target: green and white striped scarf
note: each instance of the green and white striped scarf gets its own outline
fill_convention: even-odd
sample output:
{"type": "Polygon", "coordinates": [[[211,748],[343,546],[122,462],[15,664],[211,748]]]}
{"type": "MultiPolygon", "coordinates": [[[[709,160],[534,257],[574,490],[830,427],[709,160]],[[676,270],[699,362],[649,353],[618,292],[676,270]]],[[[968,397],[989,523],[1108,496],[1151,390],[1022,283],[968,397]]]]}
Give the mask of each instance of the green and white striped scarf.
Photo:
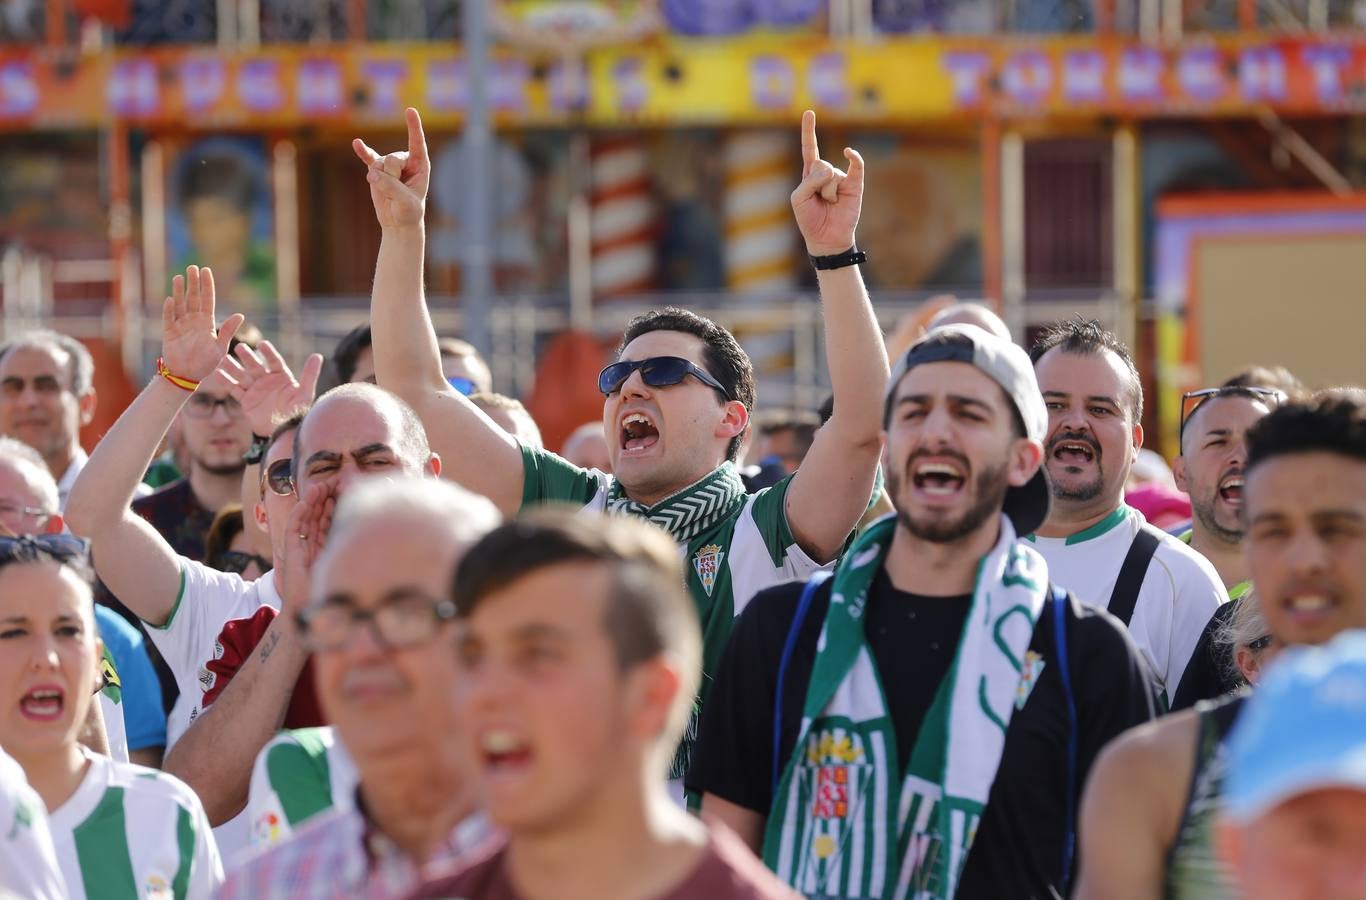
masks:
{"type": "Polygon", "coordinates": [[[736,504],[742,502],[745,496],[745,489],[736,466],[730,462],[725,462],[700,480],[652,506],[647,506],[627,497],[618,480],[613,479],[606,505],[609,511],[642,517],[665,529],[681,544],[686,544],[696,536],[709,530],[733,512],[736,504]]]}
{"type": "Polygon", "coordinates": [[[789,884],[809,897],[950,899],[954,894],[1003,753],[1006,731],[1023,687],[1022,670],[1030,681],[1037,672],[1025,657],[1047,593],[1047,564],[1035,550],[1018,542],[1010,520],[1002,515],[998,543],[979,563],[977,582],[953,662],[918,733],[906,774],[901,774],[895,729],[864,634],[862,619],[872,581],[886,558],[896,527],[895,515],[870,525],[838,565],[808,689],[799,736],[770,810],[764,844],[764,862],[789,884]]]}

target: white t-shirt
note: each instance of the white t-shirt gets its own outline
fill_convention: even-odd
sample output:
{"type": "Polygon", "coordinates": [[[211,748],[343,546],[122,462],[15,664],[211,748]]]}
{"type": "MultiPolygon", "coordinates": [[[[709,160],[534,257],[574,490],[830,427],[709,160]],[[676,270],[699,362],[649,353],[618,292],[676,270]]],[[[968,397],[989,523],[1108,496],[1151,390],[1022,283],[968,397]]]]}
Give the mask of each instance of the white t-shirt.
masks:
{"type": "MultiPolygon", "coordinates": [[[[1130,635],[1169,700],[1173,695],[1205,627],[1218,606],[1228,600],[1226,589],[1212,564],[1172,535],[1163,534],[1144,577],[1129,626],[1130,635]]],[[[1046,561],[1051,582],[1074,593],[1082,601],[1101,608],[1107,607],[1129,548],[1145,520],[1140,512],[1124,505],[1093,527],[1067,538],[1029,537],[1046,561]]]]}
{"type": "Polygon", "coordinates": [[[0,897],[16,896],[28,900],[60,900],[68,895],[61,876],[43,803],[37,794],[28,784],[22,767],[0,749],[0,897]]]}
{"type": "Polygon", "coordinates": [[[71,900],[102,897],[136,897],[196,900],[210,897],[223,881],[223,869],[208,821],[197,796],[187,785],[166,773],[136,765],[119,763],[83,749],[90,766],[77,791],[60,807],[48,815],[57,857],[71,900]]]}
{"type": "Polygon", "coordinates": [[[212,687],[213,677],[206,664],[216,656],[215,643],[228,621],[250,617],[264,604],[279,610],[282,602],[274,584],[274,570],[253,581],[246,581],[237,574],[220,572],[201,563],[181,558],[181,589],[168,621],[163,626],[147,625],[147,633],[173,673],[180,696],[167,722],[167,747],[168,751],[201,712],[203,693],[212,687]]]}

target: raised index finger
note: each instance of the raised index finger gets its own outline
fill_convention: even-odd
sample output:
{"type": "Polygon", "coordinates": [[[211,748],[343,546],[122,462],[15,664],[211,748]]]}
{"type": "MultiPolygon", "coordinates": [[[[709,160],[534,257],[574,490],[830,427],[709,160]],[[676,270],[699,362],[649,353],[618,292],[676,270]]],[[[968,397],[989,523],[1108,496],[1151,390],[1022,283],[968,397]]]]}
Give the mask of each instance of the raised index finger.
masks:
{"type": "Polygon", "coordinates": [[[803,178],[810,174],[811,167],[820,159],[815,129],[815,113],[811,110],[807,110],[803,113],[801,129],[801,140],[803,160],[803,178]]]}
{"type": "Polygon", "coordinates": [[[425,160],[427,156],[427,146],[423,128],[419,113],[415,108],[409,107],[405,113],[408,132],[408,150],[410,159],[420,159],[425,160]]]}

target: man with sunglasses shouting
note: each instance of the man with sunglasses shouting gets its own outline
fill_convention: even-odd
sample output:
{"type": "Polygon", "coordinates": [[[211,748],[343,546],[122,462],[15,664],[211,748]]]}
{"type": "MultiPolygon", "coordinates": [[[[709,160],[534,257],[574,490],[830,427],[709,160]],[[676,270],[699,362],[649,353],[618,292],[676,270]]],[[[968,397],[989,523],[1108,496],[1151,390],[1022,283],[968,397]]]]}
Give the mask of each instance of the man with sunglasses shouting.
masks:
{"type": "Polygon", "coordinates": [[[1214,698],[1235,689],[1239,684],[1215,647],[1216,632],[1228,622],[1240,599],[1252,588],[1244,552],[1243,493],[1247,456],[1244,436],[1249,428],[1286,400],[1286,395],[1278,389],[1228,383],[1220,387],[1194,391],[1183,395],[1179,455],[1172,469],[1178,487],[1190,496],[1193,514],[1191,527],[1179,538],[1210,561],[1220,576],[1232,602],[1217,608],[1202,635],[1171,704],[1173,709],[1184,709],[1201,700],[1214,698]]]}
{"type": "MultiPolygon", "coordinates": [[[[799,472],[764,492],[746,495],[735,461],[756,400],[752,363],[728,330],[689,311],[671,308],[644,314],[628,324],[617,362],[602,371],[598,382],[613,474],[577,468],[556,455],[524,446],[502,431],[448,384],[442,373],[437,340],[423,297],[424,211],[431,165],[418,112],[408,109],[408,151],[381,156],[358,139],[353,148],[364,163],[382,236],[372,300],[373,344],[378,383],[407,400],[421,416],[434,448],[446,462],[445,475],[488,497],[508,517],[529,504],[568,502],[647,518],[670,531],[685,555],[688,587],[704,631],[703,672],[713,672],[736,616],[757,590],[806,575],[837,556],[869,503],[880,451],[881,387],[888,374],[887,354],[857,266],[866,257],[854,247],[864,185],[864,163],[858,153],[846,147],[847,173],[820,159],[813,112],[805,112],[801,125],[802,179],[790,199],[820,287],[835,414],[817,436],[799,472]]],[[[694,729],[691,725],[671,774],[677,779],[685,770],[694,729]]]]}

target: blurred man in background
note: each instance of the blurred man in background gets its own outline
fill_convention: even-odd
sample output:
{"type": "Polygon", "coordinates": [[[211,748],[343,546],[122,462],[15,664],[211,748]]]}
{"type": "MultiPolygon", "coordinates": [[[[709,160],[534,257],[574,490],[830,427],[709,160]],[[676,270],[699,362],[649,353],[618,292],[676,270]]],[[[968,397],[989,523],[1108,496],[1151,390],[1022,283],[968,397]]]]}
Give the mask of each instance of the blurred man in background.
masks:
{"type": "Polygon", "coordinates": [[[596,469],[611,474],[611,461],[603,425],[599,420],[583,424],[575,429],[566,440],[560,454],[571,464],[588,469],[596,469]]]}
{"type": "MultiPolygon", "coordinates": [[[[88,458],[79,441],[79,430],[92,420],[97,401],[93,385],[94,365],[91,355],[82,343],[74,338],[48,330],[37,330],[20,335],[0,348],[0,434],[16,438],[38,451],[58,485],[60,508],[64,510],[69,493],[88,458]]],[[[143,497],[151,491],[145,486],[140,486],[136,494],[143,497]]]]}

